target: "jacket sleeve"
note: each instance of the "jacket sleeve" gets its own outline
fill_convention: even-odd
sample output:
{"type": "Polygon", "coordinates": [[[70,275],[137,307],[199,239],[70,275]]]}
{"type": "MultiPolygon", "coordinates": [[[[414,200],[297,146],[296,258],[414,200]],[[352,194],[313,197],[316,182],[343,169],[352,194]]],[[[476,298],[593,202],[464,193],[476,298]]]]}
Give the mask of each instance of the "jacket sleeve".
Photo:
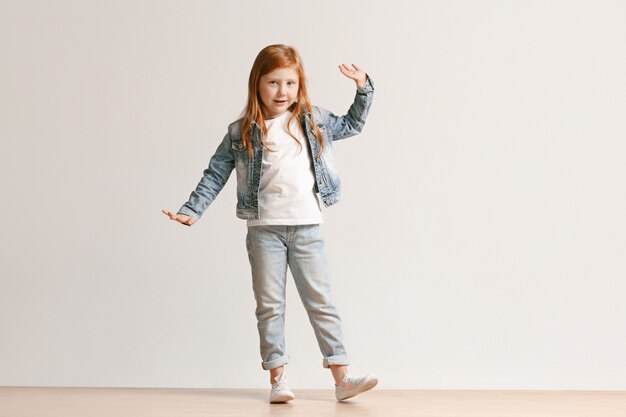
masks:
{"type": "Polygon", "coordinates": [[[374,86],[371,79],[368,75],[365,84],[360,88],[358,88],[353,102],[346,115],[341,116],[337,116],[330,112],[327,113],[327,123],[331,132],[333,141],[351,137],[361,132],[364,126],[370,108],[373,100],[374,86]]]}
{"type": "Polygon", "coordinates": [[[214,201],[218,194],[224,187],[234,167],[234,160],[231,148],[231,140],[230,135],[228,132],[211,158],[207,168],[203,171],[203,175],[195,189],[191,194],[188,201],[181,207],[177,214],[184,214],[193,218],[194,222],[200,218],[208,206],[214,201]]]}

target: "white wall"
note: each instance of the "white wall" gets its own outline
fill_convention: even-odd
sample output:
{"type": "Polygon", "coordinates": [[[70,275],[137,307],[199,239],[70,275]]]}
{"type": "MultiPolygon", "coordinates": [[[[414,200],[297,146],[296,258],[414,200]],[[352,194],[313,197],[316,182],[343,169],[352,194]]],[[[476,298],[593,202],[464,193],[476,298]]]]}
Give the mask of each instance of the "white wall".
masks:
{"type": "MultiPolygon", "coordinates": [[[[1,1],[0,6],[0,184],[3,212],[0,218],[0,385],[199,387],[267,387],[267,375],[261,369],[249,267],[244,243],[245,223],[235,217],[235,177],[192,229],[170,222],[160,209],[177,210],[195,186],[229,122],[237,118],[245,103],[248,72],[259,49],[274,42],[296,46],[304,59],[313,103],[339,113],[346,111],[354,96],[354,84],[338,72],[338,63],[358,63],[370,73],[376,87],[375,100],[364,133],[335,146],[344,188],[343,202],[325,211],[325,231],[337,302],[354,371],[378,373],[382,388],[532,389],[626,390],[626,238],[626,143],[626,57],[623,52],[625,4],[619,1],[318,1],[307,6],[296,2],[78,1],[1,1]]],[[[331,381],[292,283],[288,290],[287,342],[291,385],[298,388],[331,387],[331,381]]]]}

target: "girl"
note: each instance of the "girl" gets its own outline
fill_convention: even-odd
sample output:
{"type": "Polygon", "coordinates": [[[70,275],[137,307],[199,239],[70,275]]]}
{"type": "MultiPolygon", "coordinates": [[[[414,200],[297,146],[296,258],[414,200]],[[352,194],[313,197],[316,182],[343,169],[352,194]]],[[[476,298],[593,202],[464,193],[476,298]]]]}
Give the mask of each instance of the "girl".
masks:
{"type": "Polygon", "coordinates": [[[323,357],[323,367],[330,369],[335,381],[336,400],[344,400],[375,387],[378,379],[372,375],[357,377],[348,374],[348,358],[343,344],[340,318],[330,297],[330,280],[324,252],[324,243],[319,226],[322,221],[320,199],[327,208],[340,200],[340,182],[336,173],[332,151],[333,141],[357,135],[363,128],[373,98],[373,84],[365,72],[355,65],[339,65],[340,72],[356,82],[357,90],[355,98],[346,115],[340,116],[310,104],[302,62],[296,50],[288,45],[269,45],[260,51],[251,69],[248,86],[248,99],[242,118],[232,123],[189,199],[176,214],[162,210],[173,220],[188,226],[195,223],[225,185],[234,168],[237,176],[237,217],[248,220],[246,245],[250,262],[263,369],[270,371],[270,402],[285,402],[296,398],[288,387],[284,367],[289,358],[285,351],[284,326],[286,273],[289,266],[301,299],[306,309],[323,357]]]}

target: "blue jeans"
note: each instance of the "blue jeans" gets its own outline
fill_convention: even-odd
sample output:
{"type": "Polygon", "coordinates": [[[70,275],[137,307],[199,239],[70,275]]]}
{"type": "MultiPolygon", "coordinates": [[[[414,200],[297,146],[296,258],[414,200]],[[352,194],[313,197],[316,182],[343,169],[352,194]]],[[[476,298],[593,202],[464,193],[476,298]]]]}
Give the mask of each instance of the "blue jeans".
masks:
{"type": "Polygon", "coordinates": [[[324,249],[324,241],[318,224],[290,226],[256,226],[248,227],[246,242],[252,273],[253,289],[257,305],[256,310],[257,323],[260,339],[260,349],[263,369],[272,369],[287,364],[289,358],[286,353],[284,332],[285,314],[286,274],[289,266],[302,302],[307,312],[321,351],[323,356],[323,367],[327,368],[331,365],[348,365],[348,358],[343,344],[340,318],[331,300],[330,279],[324,249]]]}

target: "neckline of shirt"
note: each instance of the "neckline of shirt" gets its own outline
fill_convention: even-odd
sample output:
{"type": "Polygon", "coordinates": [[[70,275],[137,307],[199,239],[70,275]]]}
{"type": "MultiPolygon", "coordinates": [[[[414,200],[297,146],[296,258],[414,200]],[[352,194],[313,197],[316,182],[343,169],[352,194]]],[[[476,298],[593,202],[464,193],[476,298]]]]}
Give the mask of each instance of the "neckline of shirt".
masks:
{"type": "Polygon", "coordinates": [[[288,110],[282,114],[273,118],[264,120],[267,122],[275,123],[277,121],[281,120],[286,117],[292,114],[292,112],[288,110]]]}

